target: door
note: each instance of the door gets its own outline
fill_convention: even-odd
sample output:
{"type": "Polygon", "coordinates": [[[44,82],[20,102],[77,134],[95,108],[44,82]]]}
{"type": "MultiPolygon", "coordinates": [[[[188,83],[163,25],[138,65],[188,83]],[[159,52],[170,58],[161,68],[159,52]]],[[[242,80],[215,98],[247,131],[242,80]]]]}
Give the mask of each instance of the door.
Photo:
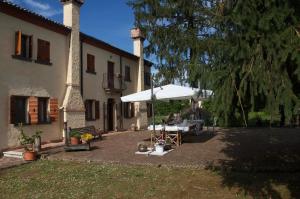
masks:
{"type": "Polygon", "coordinates": [[[113,89],[114,87],[114,63],[109,61],[108,60],[107,70],[107,74],[108,88],[113,89]]]}
{"type": "Polygon", "coordinates": [[[107,104],[107,125],[108,131],[113,131],[114,129],[114,99],[110,98],[109,97],[107,104]]]}

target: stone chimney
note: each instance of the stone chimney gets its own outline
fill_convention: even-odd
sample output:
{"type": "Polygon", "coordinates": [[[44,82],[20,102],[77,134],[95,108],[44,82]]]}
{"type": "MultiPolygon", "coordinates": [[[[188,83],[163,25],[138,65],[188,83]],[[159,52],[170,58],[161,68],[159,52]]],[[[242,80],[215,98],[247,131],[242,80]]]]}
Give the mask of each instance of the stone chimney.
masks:
{"type": "MultiPolygon", "coordinates": [[[[144,58],[143,47],[144,49],[143,43],[145,39],[145,38],[140,29],[138,28],[133,28],[131,31],[131,37],[133,40],[133,54],[139,57],[138,65],[137,86],[137,92],[145,90],[144,89],[144,58]]],[[[136,107],[137,125],[138,129],[142,129],[146,127],[147,127],[148,123],[147,112],[147,107],[145,102],[137,102],[139,103],[135,103],[136,107]]]]}
{"type": "Polygon", "coordinates": [[[63,104],[64,110],[64,122],[67,122],[67,125],[72,128],[77,127],[85,126],[85,109],[82,97],[80,91],[80,65],[81,61],[80,50],[80,8],[83,3],[83,0],[60,0],[63,5],[63,21],[64,25],[69,27],[72,29],[71,33],[69,37],[70,42],[69,47],[69,51],[67,71],[66,90],[65,96],[63,104]]]}

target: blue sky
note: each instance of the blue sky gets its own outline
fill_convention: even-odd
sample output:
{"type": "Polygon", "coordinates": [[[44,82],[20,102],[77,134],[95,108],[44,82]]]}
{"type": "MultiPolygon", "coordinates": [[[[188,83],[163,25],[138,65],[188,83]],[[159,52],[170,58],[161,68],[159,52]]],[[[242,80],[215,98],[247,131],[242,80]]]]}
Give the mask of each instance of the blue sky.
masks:
{"type": "MultiPolygon", "coordinates": [[[[133,11],[126,4],[127,0],[86,0],[81,9],[81,31],[104,41],[129,52],[133,52],[133,45],[132,41],[130,37],[130,29],[133,27],[134,21],[133,11]]],[[[62,10],[62,6],[59,0],[9,0],[12,2],[21,6],[58,22],[62,23],[63,14],[62,10]]]]}

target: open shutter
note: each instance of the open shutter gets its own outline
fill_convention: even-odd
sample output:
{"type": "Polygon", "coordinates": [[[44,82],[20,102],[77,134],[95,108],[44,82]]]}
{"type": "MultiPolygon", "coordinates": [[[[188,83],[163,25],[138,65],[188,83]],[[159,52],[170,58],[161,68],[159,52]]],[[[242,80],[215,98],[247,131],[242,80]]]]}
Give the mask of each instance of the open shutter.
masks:
{"type": "Polygon", "coordinates": [[[32,58],[32,46],[33,46],[32,42],[33,42],[32,36],[29,36],[28,40],[29,38],[29,58],[32,58]]]}
{"type": "Polygon", "coordinates": [[[22,36],[21,31],[17,31],[15,34],[15,55],[21,55],[21,34],[22,36]]]}
{"type": "Polygon", "coordinates": [[[35,97],[32,96],[28,98],[29,109],[28,110],[30,124],[37,124],[38,122],[38,99],[39,98],[35,97]]]}
{"type": "Polygon", "coordinates": [[[14,96],[11,96],[10,99],[10,122],[11,124],[15,124],[16,112],[15,107],[16,107],[15,103],[16,101],[14,96]]]}
{"type": "Polygon", "coordinates": [[[99,101],[95,101],[95,119],[99,119],[100,117],[100,105],[99,101]]]}
{"type": "Polygon", "coordinates": [[[49,100],[50,108],[50,117],[51,121],[57,121],[58,119],[59,112],[58,107],[58,99],[56,98],[52,98],[49,100]]]}

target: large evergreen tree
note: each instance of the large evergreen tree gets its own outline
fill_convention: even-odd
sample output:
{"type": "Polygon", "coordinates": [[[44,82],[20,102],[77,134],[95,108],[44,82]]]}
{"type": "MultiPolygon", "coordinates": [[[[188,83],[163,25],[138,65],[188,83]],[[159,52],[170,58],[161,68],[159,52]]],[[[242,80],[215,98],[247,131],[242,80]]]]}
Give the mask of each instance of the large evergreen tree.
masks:
{"type": "Polygon", "coordinates": [[[271,115],[279,111],[281,106],[281,112],[288,120],[299,108],[299,93],[300,56],[299,51],[300,47],[298,27],[300,23],[299,19],[300,7],[298,2],[283,0],[159,0],[131,0],[130,4],[134,10],[137,24],[146,34],[149,44],[146,49],[147,54],[157,54],[159,74],[167,81],[178,79],[183,83],[186,79],[190,84],[198,80],[204,85],[214,90],[214,111],[229,124],[235,118],[238,111],[246,126],[248,112],[256,107],[265,108],[271,115]]]}

